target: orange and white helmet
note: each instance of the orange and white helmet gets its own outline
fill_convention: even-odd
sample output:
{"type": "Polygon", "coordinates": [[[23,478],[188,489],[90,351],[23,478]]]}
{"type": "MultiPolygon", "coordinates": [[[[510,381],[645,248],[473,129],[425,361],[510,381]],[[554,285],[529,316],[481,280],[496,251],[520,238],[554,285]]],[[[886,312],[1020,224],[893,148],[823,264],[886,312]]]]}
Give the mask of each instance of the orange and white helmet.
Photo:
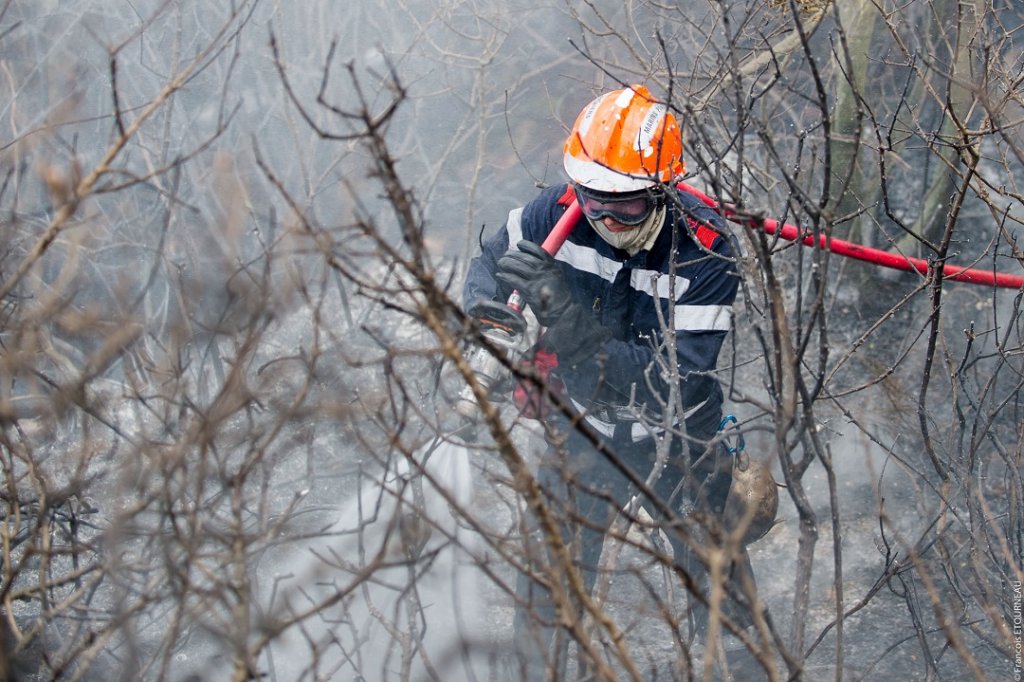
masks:
{"type": "Polygon", "coordinates": [[[671,181],[684,173],[681,132],[675,118],[664,104],[658,103],[643,85],[633,85],[627,88],[606,93],[593,101],[579,115],[564,146],[563,165],[569,177],[577,184],[596,191],[613,193],[633,192],[671,181]]]}

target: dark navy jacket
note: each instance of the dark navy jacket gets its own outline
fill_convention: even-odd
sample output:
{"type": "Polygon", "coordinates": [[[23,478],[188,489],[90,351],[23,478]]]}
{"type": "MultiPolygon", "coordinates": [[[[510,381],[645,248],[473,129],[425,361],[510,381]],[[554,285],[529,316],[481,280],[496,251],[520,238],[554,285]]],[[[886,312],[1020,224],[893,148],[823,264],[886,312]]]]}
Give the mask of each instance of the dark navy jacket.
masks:
{"type": "MultiPolygon", "coordinates": [[[[573,294],[613,335],[599,355],[575,367],[558,367],[569,396],[595,415],[616,413],[599,407],[631,405],[643,407],[649,414],[658,415],[669,395],[663,346],[664,332],[671,320],[675,333],[675,349],[688,434],[704,440],[714,435],[721,417],[722,392],[713,373],[721,346],[731,326],[732,308],[738,285],[729,240],[710,227],[721,227],[719,215],[689,194],[679,192],[678,202],[670,201],[665,221],[676,230],[663,227],[653,247],[632,257],[604,241],[582,217],[557,255],[573,294]]],[[[510,292],[494,278],[498,258],[522,238],[541,244],[567,206],[567,186],[547,188],[527,206],[511,211],[504,227],[484,244],[482,254],[471,262],[463,294],[467,310],[480,299],[506,300],[510,292]]]]}

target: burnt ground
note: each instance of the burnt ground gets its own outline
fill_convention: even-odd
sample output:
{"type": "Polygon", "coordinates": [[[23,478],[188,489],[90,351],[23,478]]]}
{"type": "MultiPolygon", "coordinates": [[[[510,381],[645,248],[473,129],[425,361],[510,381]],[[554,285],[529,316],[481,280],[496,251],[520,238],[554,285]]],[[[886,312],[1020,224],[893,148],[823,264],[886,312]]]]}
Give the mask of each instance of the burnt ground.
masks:
{"type": "MultiPolygon", "coordinates": [[[[329,679],[334,680],[518,680],[511,658],[514,570],[462,520],[450,514],[450,503],[457,502],[492,534],[515,545],[514,496],[502,479],[507,475],[498,457],[488,450],[447,449],[432,454],[427,468],[445,494],[425,485],[418,501],[388,473],[389,494],[380,495],[380,484],[373,482],[384,448],[361,454],[350,436],[333,427],[318,431],[309,448],[284,458],[274,469],[274,503],[284,507],[301,489],[306,496],[287,532],[295,537],[254,557],[252,569],[255,590],[266,614],[282,616],[281,594],[328,597],[351,575],[323,560],[334,556],[355,564],[378,545],[396,541],[396,520],[427,509],[430,520],[438,526],[416,561],[409,566],[400,553],[389,553],[393,565],[347,596],[342,605],[308,621],[301,636],[285,638],[260,660],[260,674],[267,680],[329,679]],[[317,677],[302,673],[317,659],[317,677]],[[402,653],[412,659],[403,670],[402,653]],[[411,600],[417,612],[409,618],[411,600]]],[[[906,547],[929,533],[935,515],[934,494],[925,487],[914,452],[901,452],[899,462],[850,424],[837,417],[822,426],[834,459],[841,538],[843,608],[854,612],[843,621],[841,680],[965,680],[973,677],[945,641],[926,589],[907,560],[906,547]],[[885,581],[887,551],[906,567],[885,581]],[[925,644],[936,663],[927,666],[925,644]]],[[[640,551],[623,549],[608,595],[607,610],[618,624],[643,675],[652,680],[687,679],[674,638],[659,607],[669,592],[663,573],[640,551]]],[[[837,643],[835,627],[834,547],[828,486],[824,468],[815,462],[803,479],[818,520],[805,648],[817,640],[800,680],[836,680],[837,643]]],[[[800,528],[795,507],[783,489],[777,525],[750,549],[759,592],[784,642],[790,637],[800,528]]],[[[197,629],[174,650],[170,680],[225,679],[232,661],[220,638],[197,629]]],[[[979,624],[980,635],[965,638],[986,680],[1012,680],[1012,664],[985,644],[985,615],[969,613],[956,615],[979,624]]],[[[767,431],[753,431],[747,438],[748,452],[778,468],[766,443],[767,431]]],[[[124,651],[100,659],[95,679],[111,679],[104,671],[118,670],[124,651]]],[[[540,449],[526,430],[518,430],[520,447],[535,456],[540,449]]],[[[685,611],[683,591],[672,582],[674,617],[685,611]]],[[[162,624],[158,617],[143,635],[159,639],[162,624]]],[[[938,593],[942,604],[953,607],[953,595],[938,593]]],[[[932,565],[939,578],[943,566],[932,565]]]]}
{"type": "MultiPolygon", "coordinates": [[[[428,472],[446,492],[440,495],[428,483],[417,501],[388,474],[389,496],[367,478],[374,466],[354,466],[348,456],[328,461],[315,477],[301,523],[290,527],[297,539],[262,553],[253,564],[254,586],[266,613],[279,618],[284,612],[281,597],[329,597],[351,575],[323,561],[328,556],[355,563],[397,538],[395,519],[407,518],[414,505],[437,526],[416,562],[407,564],[399,553],[387,554],[395,562],[341,603],[305,623],[302,634],[283,638],[261,661],[260,675],[269,680],[476,680],[513,681],[520,678],[511,658],[514,570],[465,523],[450,515],[450,503],[457,502],[495,537],[504,537],[515,547],[514,496],[502,481],[506,472],[494,452],[453,448],[436,451],[428,461],[428,472]],[[312,660],[318,661],[316,678],[305,673],[312,660]],[[407,607],[414,602],[416,614],[410,619],[407,607]],[[402,667],[402,652],[409,654],[408,666],[402,667]]],[[[965,680],[972,675],[945,642],[922,583],[909,569],[878,585],[886,570],[886,546],[905,562],[904,547],[928,531],[932,515],[918,477],[896,462],[852,428],[846,434],[832,424],[831,443],[836,469],[844,609],[856,611],[844,619],[841,680],[965,680]],[[937,662],[926,666],[924,641],[937,662]],[[879,523],[880,510],[888,516],[885,524],[879,523]]],[[[680,668],[680,651],[659,607],[668,601],[670,583],[675,617],[685,612],[684,592],[639,550],[624,548],[605,602],[643,676],[651,680],[691,679],[680,668]]],[[[814,464],[803,479],[817,516],[819,530],[811,584],[805,646],[817,640],[799,680],[836,680],[837,641],[835,627],[834,548],[827,480],[822,466],[814,464]]],[[[784,490],[777,525],[750,549],[759,593],[784,641],[790,636],[799,538],[798,514],[784,490]]],[[[174,651],[171,680],[225,679],[232,659],[218,638],[197,630],[174,651]]],[[[1012,665],[977,637],[966,638],[986,680],[1012,680],[1012,665]]],[[[309,485],[302,458],[279,467],[281,500],[291,499],[291,488],[309,485]]],[[[118,660],[100,658],[95,680],[118,668],[118,660]]],[[[748,452],[757,457],[767,451],[755,433],[748,438],[748,452]]],[[[520,444],[526,452],[536,452],[535,441],[520,431],[520,444]]],[[[330,439],[322,452],[338,453],[339,442],[330,439]]],[[[160,623],[153,623],[152,635],[160,635],[160,623]]]]}
{"type": "MultiPolygon", "coordinates": [[[[907,570],[884,581],[888,555],[906,561],[900,549],[926,531],[928,516],[913,478],[861,435],[833,434],[832,450],[835,459],[842,570],[843,611],[856,611],[843,620],[841,680],[879,680],[971,679],[970,672],[950,649],[936,623],[924,588],[907,570]],[[932,668],[925,665],[923,640],[937,660],[932,668]],[[885,535],[878,516],[886,514],[885,535]]],[[[640,669],[651,679],[686,679],[678,669],[679,651],[650,594],[667,595],[665,576],[642,552],[626,548],[622,553],[606,606],[624,632],[640,669]]],[[[819,532],[815,553],[805,645],[813,648],[799,680],[835,680],[837,676],[836,604],[834,547],[827,479],[823,468],[815,463],[803,479],[817,516],[819,532]]],[[[796,509],[784,489],[781,493],[778,522],[766,537],[749,547],[760,596],[769,609],[778,632],[785,640],[790,636],[800,528],[796,509]]],[[[492,643],[501,651],[511,638],[513,607],[509,596],[489,583],[482,591],[488,603],[485,619],[492,643]]],[[[975,638],[971,646],[987,680],[1012,680],[1012,664],[975,638]]],[[[515,672],[497,665],[487,669],[499,679],[517,679],[515,672]]],[[[484,486],[479,501],[502,513],[505,505],[494,505],[492,493],[484,486]]],[[[680,613],[684,610],[683,592],[677,585],[672,595],[680,613]]],[[[757,437],[748,440],[748,450],[757,452],[757,437]]],[[[788,678],[784,668],[780,667],[781,680],[788,678]]]]}

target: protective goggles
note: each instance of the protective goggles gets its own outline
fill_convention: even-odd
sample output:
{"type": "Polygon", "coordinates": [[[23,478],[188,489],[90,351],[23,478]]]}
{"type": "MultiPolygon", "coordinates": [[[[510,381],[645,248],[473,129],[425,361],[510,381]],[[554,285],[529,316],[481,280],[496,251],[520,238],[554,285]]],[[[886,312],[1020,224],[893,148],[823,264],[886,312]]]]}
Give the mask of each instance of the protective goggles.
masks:
{"type": "Polygon", "coordinates": [[[599,220],[608,216],[620,224],[632,226],[642,224],[657,206],[658,201],[654,193],[646,190],[627,194],[621,194],[602,192],[591,190],[575,183],[574,187],[579,205],[585,216],[592,220],[599,220]]]}

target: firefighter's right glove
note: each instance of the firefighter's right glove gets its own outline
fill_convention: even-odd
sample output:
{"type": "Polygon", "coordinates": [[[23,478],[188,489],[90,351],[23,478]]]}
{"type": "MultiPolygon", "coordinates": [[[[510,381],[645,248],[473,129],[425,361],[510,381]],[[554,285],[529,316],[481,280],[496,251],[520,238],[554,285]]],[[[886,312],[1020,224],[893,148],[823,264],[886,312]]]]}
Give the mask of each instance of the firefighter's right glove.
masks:
{"type": "Polygon", "coordinates": [[[489,300],[481,300],[472,305],[467,314],[476,320],[480,326],[481,332],[485,334],[495,330],[500,331],[517,340],[523,336],[527,327],[526,322],[521,313],[504,304],[489,300]]]}
{"type": "Polygon", "coordinates": [[[517,290],[533,311],[539,323],[548,328],[540,340],[540,346],[557,354],[561,365],[576,365],[596,354],[612,336],[610,331],[599,323],[586,308],[574,300],[558,262],[540,246],[522,239],[517,245],[519,250],[507,253],[498,260],[497,279],[517,290]]]}
{"type": "MultiPolygon", "coordinates": [[[[479,383],[490,395],[492,400],[499,401],[506,398],[511,386],[511,375],[494,351],[493,347],[504,350],[504,362],[515,362],[522,350],[522,343],[527,325],[521,313],[501,303],[486,300],[475,303],[467,313],[476,320],[480,336],[487,340],[489,344],[474,344],[467,360],[479,383]]],[[[472,397],[472,392],[464,389],[460,397],[460,413],[470,416],[475,415],[475,401],[472,397]]]]}

